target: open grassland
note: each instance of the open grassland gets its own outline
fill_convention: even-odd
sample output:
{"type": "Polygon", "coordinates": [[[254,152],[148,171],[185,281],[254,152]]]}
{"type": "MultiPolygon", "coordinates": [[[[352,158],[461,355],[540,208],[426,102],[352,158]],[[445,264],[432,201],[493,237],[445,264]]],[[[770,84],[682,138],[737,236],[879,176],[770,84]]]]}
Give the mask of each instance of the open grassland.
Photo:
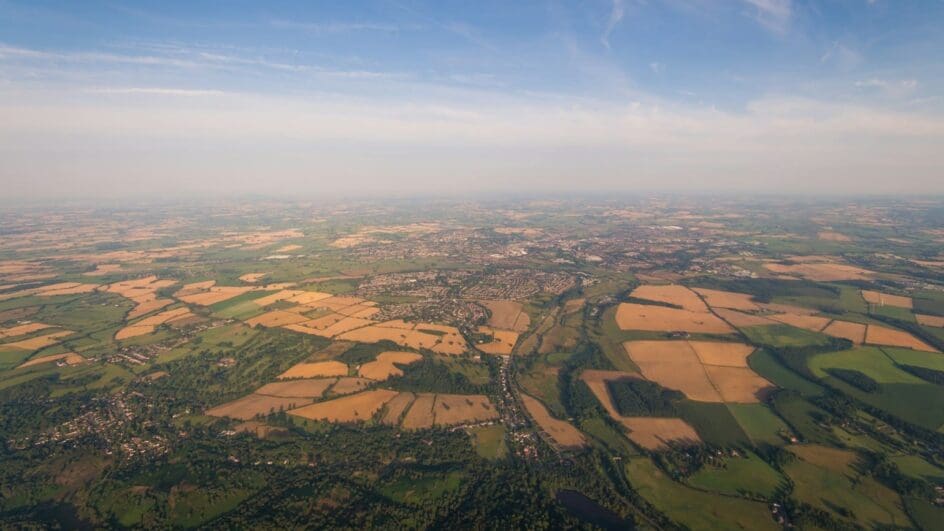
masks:
{"type": "Polygon", "coordinates": [[[725,457],[722,463],[711,463],[704,466],[697,472],[686,480],[688,484],[701,489],[734,496],[744,495],[753,496],[761,496],[770,499],[774,497],[778,488],[785,484],[785,478],[758,456],[746,451],[742,457],[725,457]]]}
{"type": "Polygon", "coordinates": [[[789,427],[764,404],[728,404],[728,409],[746,434],[754,444],[766,444],[779,445],[784,444],[791,433],[789,427]]]}
{"type": "Polygon", "coordinates": [[[727,531],[733,529],[758,530],[765,529],[774,530],[779,528],[770,516],[766,503],[749,501],[744,499],[712,494],[687,487],[671,480],[647,458],[632,458],[626,465],[626,473],[635,490],[646,500],[673,520],[692,529],[727,531]]]}
{"type": "Polygon", "coordinates": [[[500,459],[508,456],[508,448],[505,442],[505,430],[504,426],[500,424],[495,424],[497,425],[477,427],[470,430],[476,453],[481,457],[488,459],[500,459]]]}
{"type": "Polygon", "coordinates": [[[525,394],[521,394],[521,398],[524,405],[529,414],[537,423],[542,430],[546,433],[561,447],[579,447],[586,445],[586,440],[582,434],[572,425],[565,421],[552,417],[545,406],[538,400],[525,394]]]}
{"type": "Polygon", "coordinates": [[[223,417],[228,417],[243,420],[248,420],[259,416],[263,416],[281,411],[286,411],[310,403],[311,399],[299,397],[281,397],[255,394],[251,394],[234,401],[223,404],[207,410],[206,414],[210,416],[223,417]]]}
{"type": "Polygon", "coordinates": [[[783,467],[786,473],[794,483],[793,497],[831,514],[835,518],[854,522],[861,526],[872,528],[883,525],[888,526],[910,527],[910,521],[904,512],[902,501],[896,493],[869,477],[862,475],[854,469],[855,453],[818,445],[802,445],[788,447],[799,458],[783,467]]]}
{"type": "Polygon", "coordinates": [[[826,345],[829,341],[829,337],[822,334],[812,332],[782,324],[770,326],[754,326],[742,328],[741,332],[754,344],[776,347],[793,347],[819,345],[826,345]]]}

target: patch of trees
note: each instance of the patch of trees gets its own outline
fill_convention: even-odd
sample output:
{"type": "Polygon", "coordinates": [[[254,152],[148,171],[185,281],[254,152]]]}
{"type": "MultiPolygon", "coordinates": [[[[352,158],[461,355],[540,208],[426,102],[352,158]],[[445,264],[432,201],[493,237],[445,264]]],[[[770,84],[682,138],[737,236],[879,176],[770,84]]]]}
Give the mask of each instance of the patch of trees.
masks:
{"type": "Polygon", "coordinates": [[[678,416],[674,402],[675,401],[684,399],[684,394],[678,391],[670,390],[662,387],[656,383],[644,380],[629,378],[611,380],[606,382],[610,395],[616,408],[621,415],[628,416],[678,416]]]}
{"type": "Polygon", "coordinates": [[[379,342],[371,344],[365,343],[356,343],[336,358],[339,360],[350,365],[359,365],[374,360],[379,353],[386,351],[392,351],[403,350],[396,344],[388,340],[384,340],[379,342]]]}
{"type": "Polygon", "coordinates": [[[898,367],[905,371],[910,373],[926,381],[939,385],[944,385],[944,371],[941,371],[929,368],[903,364],[899,364],[898,367]]]}
{"type": "Polygon", "coordinates": [[[396,376],[388,380],[386,387],[402,391],[425,392],[464,394],[480,394],[488,392],[488,386],[473,384],[463,373],[451,371],[445,364],[426,358],[410,365],[402,366],[404,374],[400,376],[396,376]]]}
{"type": "Polygon", "coordinates": [[[858,389],[867,393],[872,393],[878,391],[880,386],[875,380],[860,371],[841,368],[829,368],[825,371],[832,376],[858,389]]]}
{"type": "Polygon", "coordinates": [[[861,454],[863,459],[862,468],[869,474],[885,485],[902,495],[918,497],[927,500],[933,500],[935,496],[935,489],[931,484],[924,480],[904,475],[896,464],[888,459],[886,455],[877,452],[865,451],[861,454]]]}

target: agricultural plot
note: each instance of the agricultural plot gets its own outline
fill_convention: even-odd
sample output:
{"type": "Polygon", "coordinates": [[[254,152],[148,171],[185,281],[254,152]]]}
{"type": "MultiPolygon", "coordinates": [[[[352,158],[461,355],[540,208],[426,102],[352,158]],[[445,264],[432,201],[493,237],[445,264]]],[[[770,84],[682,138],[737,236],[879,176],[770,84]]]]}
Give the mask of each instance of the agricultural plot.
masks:
{"type": "Polygon", "coordinates": [[[348,366],[342,362],[334,361],[324,361],[320,362],[302,362],[290,368],[278,376],[279,379],[302,378],[321,377],[344,376],[348,375],[348,366]]]}
{"type": "Polygon", "coordinates": [[[720,308],[716,308],[713,312],[731,325],[738,328],[747,327],[773,325],[777,324],[777,322],[762,316],[744,313],[739,311],[720,308]]]}
{"type": "Polygon", "coordinates": [[[440,354],[458,355],[467,351],[467,343],[456,328],[424,323],[413,324],[405,323],[406,327],[392,326],[388,323],[380,323],[358,328],[335,337],[340,340],[370,343],[388,340],[404,347],[419,349],[427,349],[440,354]]]}
{"type": "Polygon", "coordinates": [[[699,296],[694,292],[686,287],[679,285],[643,285],[638,287],[630,293],[630,297],[640,299],[670,304],[691,312],[702,313],[707,312],[708,308],[699,296]]]}
{"type": "Polygon", "coordinates": [[[274,310],[252,318],[245,321],[248,326],[253,327],[260,325],[266,327],[277,327],[300,323],[308,320],[308,318],[296,312],[280,310],[274,310]]]}
{"type": "Polygon", "coordinates": [[[302,379],[282,381],[270,383],[263,386],[256,390],[254,394],[285,398],[321,398],[329,388],[337,382],[337,378],[321,378],[319,379],[302,379]]]}
{"type": "Polygon", "coordinates": [[[935,327],[940,328],[944,328],[944,317],[940,316],[927,315],[921,314],[916,314],[915,317],[918,323],[925,326],[935,327]]]}
{"type": "Polygon", "coordinates": [[[53,363],[51,362],[62,363],[68,365],[76,365],[87,361],[85,357],[70,351],[69,353],[57,354],[42,356],[30,359],[17,367],[19,369],[25,368],[46,363],[53,363]]]}
{"type": "Polygon", "coordinates": [[[59,343],[61,339],[73,335],[74,332],[67,330],[63,330],[13,342],[5,343],[0,346],[5,349],[13,349],[29,351],[36,351],[59,343]]]}
{"type": "Polygon", "coordinates": [[[388,425],[399,425],[403,419],[403,415],[412,404],[417,396],[410,392],[401,392],[387,403],[385,411],[381,421],[388,425]]]}
{"type": "Polygon", "coordinates": [[[434,420],[434,425],[451,425],[481,422],[498,418],[498,412],[485,395],[469,395],[437,394],[433,408],[434,420]]]}
{"type": "Polygon", "coordinates": [[[401,426],[405,429],[419,429],[432,427],[434,423],[434,416],[433,409],[435,402],[435,394],[431,393],[418,393],[415,399],[403,418],[401,426]]]}
{"type": "Polygon", "coordinates": [[[717,334],[727,334],[735,331],[732,327],[710,312],[697,312],[681,309],[631,303],[620,303],[616,313],[616,321],[619,327],[624,330],[636,330],[662,332],[670,332],[677,331],[694,333],[717,334]]]}
{"type": "Polygon", "coordinates": [[[562,447],[579,447],[586,445],[586,440],[582,433],[569,423],[553,417],[539,400],[525,394],[521,394],[521,399],[528,413],[545,433],[558,445],[562,447]]]}
{"type": "Polygon", "coordinates": [[[354,377],[340,377],[336,383],[330,389],[330,395],[342,395],[354,393],[361,391],[373,383],[373,381],[364,378],[354,377]]]}
{"type": "Polygon", "coordinates": [[[249,420],[259,416],[263,416],[281,411],[285,411],[311,403],[312,399],[300,397],[282,397],[254,394],[217,406],[206,411],[206,416],[227,417],[242,420],[249,420]]]}
{"type": "Polygon", "coordinates": [[[157,327],[163,324],[170,324],[183,321],[195,317],[187,307],[181,307],[174,309],[165,311],[145,318],[121,329],[116,332],[115,337],[116,340],[122,340],[153,333],[157,327]]]}
{"type": "Polygon", "coordinates": [[[890,306],[899,308],[912,309],[913,307],[913,302],[911,297],[887,294],[870,290],[861,290],[862,297],[870,304],[878,306],[890,306]]]}
{"type": "Polygon", "coordinates": [[[342,423],[353,422],[361,422],[369,420],[388,402],[397,396],[398,392],[384,389],[377,389],[313,404],[289,411],[289,414],[307,419],[342,423]]]}
{"type": "Polygon", "coordinates": [[[752,300],[752,296],[748,294],[701,288],[692,288],[693,291],[700,295],[711,308],[716,308],[745,311],[749,312],[761,310],[760,306],[752,300]]]}
{"type": "Polygon", "coordinates": [[[800,445],[787,448],[799,458],[785,466],[784,470],[795,485],[793,495],[796,499],[828,512],[835,518],[870,528],[886,526],[910,527],[910,521],[904,512],[901,498],[894,492],[871,478],[858,473],[853,466],[856,458],[853,452],[816,445],[800,445]]]}
{"type": "Polygon", "coordinates": [[[3,329],[0,329],[0,339],[12,338],[33,333],[42,330],[53,327],[54,326],[42,323],[27,323],[3,329]]]}
{"type": "Polygon", "coordinates": [[[922,351],[931,352],[939,352],[937,349],[906,332],[878,325],[869,324],[866,333],[865,343],[869,344],[909,348],[922,351]]]}
{"type": "Polygon", "coordinates": [[[767,443],[765,444],[782,445],[792,434],[788,426],[765,405],[761,404],[728,404],[727,407],[744,432],[754,444],[767,443]]]}
{"type": "Polygon", "coordinates": [[[707,402],[725,402],[748,403],[757,402],[764,391],[772,387],[771,383],[754,372],[747,366],[746,359],[753,349],[749,346],[732,343],[690,342],[686,341],[631,341],[623,344],[627,354],[641,369],[643,376],[667,388],[679,390],[692,400],[707,402]]]}
{"type": "Polygon", "coordinates": [[[701,489],[731,496],[759,496],[769,499],[774,498],[776,492],[785,482],[785,478],[758,456],[746,451],[742,457],[725,457],[722,464],[708,464],[704,466],[696,473],[687,479],[688,484],[701,489]]]}
{"type": "Polygon", "coordinates": [[[492,328],[511,331],[520,333],[526,331],[530,326],[530,317],[523,310],[521,303],[507,300],[480,300],[479,302],[489,310],[490,314],[487,325],[492,328]]]}
{"type": "Polygon", "coordinates": [[[358,369],[358,373],[361,377],[368,378],[373,380],[382,381],[394,376],[398,376],[403,375],[403,370],[396,366],[397,364],[406,365],[416,362],[422,359],[421,355],[409,352],[386,351],[379,354],[375,361],[365,363],[358,369]]]}
{"type": "Polygon", "coordinates": [[[692,529],[727,531],[733,529],[758,530],[768,529],[772,531],[780,528],[771,517],[766,503],[750,501],[745,499],[713,494],[694,489],[672,481],[647,458],[633,458],[626,465],[626,473],[636,491],[646,500],[673,520],[692,529]]]}
{"type": "Polygon", "coordinates": [[[487,354],[504,355],[510,355],[513,349],[518,340],[518,333],[506,330],[500,330],[484,326],[479,326],[476,330],[478,333],[488,337],[490,341],[476,343],[475,347],[487,354]]]}
{"type": "Polygon", "coordinates": [[[788,313],[780,314],[766,316],[770,319],[798,328],[815,332],[820,332],[829,325],[832,320],[828,318],[811,315],[800,315],[788,313]]]}
{"type": "Polygon", "coordinates": [[[874,272],[851,265],[831,262],[809,262],[805,263],[792,263],[788,264],[778,263],[765,263],[764,267],[774,273],[802,278],[813,281],[828,282],[846,280],[868,280],[874,276],[874,272]]]}
{"type": "Polygon", "coordinates": [[[839,338],[847,339],[855,344],[863,344],[865,340],[867,326],[864,324],[835,320],[821,331],[827,335],[839,338]]]}

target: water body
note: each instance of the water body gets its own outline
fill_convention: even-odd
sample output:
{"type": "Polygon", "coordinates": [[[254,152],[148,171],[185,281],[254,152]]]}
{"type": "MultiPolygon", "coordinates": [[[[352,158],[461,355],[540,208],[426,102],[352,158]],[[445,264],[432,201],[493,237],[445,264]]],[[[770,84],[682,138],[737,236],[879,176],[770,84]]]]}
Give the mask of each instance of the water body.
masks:
{"type": "Polygon", "coordinates": [[[556,499],[574,516],[585,522],[607,530],[620,530],[635,529],[634,523],[630,520],[625,519],[577,491],[571,490],[562,490],[557,492],[556,499]]]}

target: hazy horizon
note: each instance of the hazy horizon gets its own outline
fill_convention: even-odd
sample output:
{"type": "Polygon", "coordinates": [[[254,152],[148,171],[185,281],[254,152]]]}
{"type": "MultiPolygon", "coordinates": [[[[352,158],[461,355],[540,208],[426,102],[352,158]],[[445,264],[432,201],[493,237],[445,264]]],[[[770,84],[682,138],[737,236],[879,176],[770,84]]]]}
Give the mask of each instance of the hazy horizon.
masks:
{"type": "Polygon", "coordinates": [[[211,3],[143,2],[130,7],[102,2],[0,2],[0,180],[4,202],[69,198],[294,197],[453,197],[465,194],[671,193],[877,195],[944,195],[944,82],[943,2],[935,1],[850,0],[842,2],[778,0],[707,0],[455,3],[382,1],[313,6],[300,2],[230,4],[225,11],[211,3]]]}

